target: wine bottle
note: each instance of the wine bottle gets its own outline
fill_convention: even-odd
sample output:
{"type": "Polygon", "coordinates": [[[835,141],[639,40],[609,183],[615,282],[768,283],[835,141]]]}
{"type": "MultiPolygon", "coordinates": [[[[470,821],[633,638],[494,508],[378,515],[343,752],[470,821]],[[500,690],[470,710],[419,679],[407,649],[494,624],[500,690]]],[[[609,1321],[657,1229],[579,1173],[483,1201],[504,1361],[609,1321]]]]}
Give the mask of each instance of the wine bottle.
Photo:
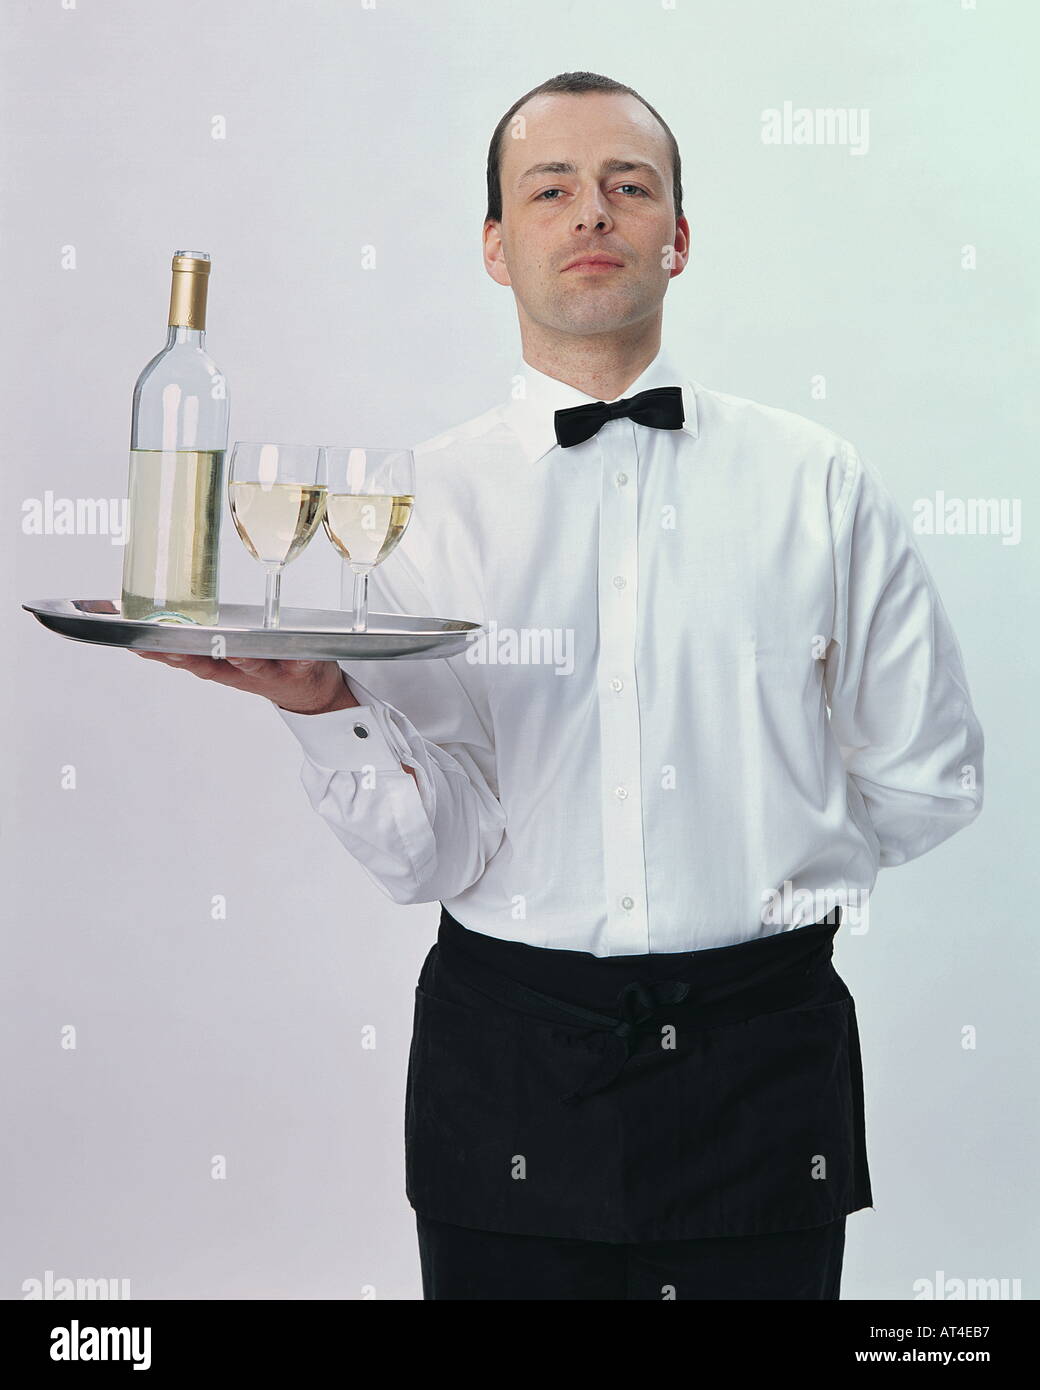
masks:
{"type": "Polygon", "coordinates": [[[219,548],[223,503],[223,469],[228,437],[229,399],[226,380],[205,349],[207,293],[211,263],[207,253],[180,250],[174,254],[167,341],[163,349],[144,367],[134,387],[131,426],[127,540],[124,553],[121,610],[125,618],[166,623],[217,624],[219,615],[219,548]]]}

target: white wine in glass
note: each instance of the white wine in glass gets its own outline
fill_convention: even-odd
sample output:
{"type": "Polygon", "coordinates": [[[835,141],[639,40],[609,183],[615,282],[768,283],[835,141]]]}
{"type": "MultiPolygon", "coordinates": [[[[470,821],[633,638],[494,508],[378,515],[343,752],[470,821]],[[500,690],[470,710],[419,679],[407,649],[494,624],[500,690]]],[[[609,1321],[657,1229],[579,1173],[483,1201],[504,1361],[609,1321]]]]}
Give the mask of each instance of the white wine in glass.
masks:
{"type": "Polygon", "coordinates": [[[352,569],[355,577],[352,631],[367,631],[368,574],[392,552],[408,525],[414,502],[414,457],[409,449],[322,447],[318,477],[328,491],[322,524],[333,545],[352,569]]]}
{"type": "Polygon", "coordinates": [[[279,626],[281,570],[302,552],[320,524],[325,508],[326,490],[317,479],[318,447],[238,442],[233,448],[228,481],[229,503],[236,530],[251,555],[267,567],[264,627],[279,626]]]}

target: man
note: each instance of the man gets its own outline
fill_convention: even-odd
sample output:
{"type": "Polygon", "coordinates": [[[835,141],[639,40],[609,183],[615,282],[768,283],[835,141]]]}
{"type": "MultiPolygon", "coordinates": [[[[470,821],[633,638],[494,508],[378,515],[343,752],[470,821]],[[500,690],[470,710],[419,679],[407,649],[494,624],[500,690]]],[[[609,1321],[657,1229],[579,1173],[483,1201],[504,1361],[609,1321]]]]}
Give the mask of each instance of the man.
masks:
{"type": "Polygon", "coordinates": [[[474,618],[486,626],[481,642],[450,660],[376,663],[182,661],[188,670],[271,698],[306,752],[301,777],[314,807],[374,881],[397,903],[442,902],[439,936],[420,974],[408,1078],[406,1157],[427,1298],[838,1298],[847,1214],[871,1204],[855,1004],[830,959],[843,903],[869,891],[879,869],[924,854],[979,813],[983,745],[957,643],[928,572],[889,492],[851,444],[803,417],[721,394],[692,381],[661,341],[663,295],[688,258],[678,147],[662,117],[631,89],[591,73],[555,77],[521,98],[500,121],[489,150],[484,266],[515,298],[523,351],[504,403],[418,447],[417,508],[401,545],[372,576],[373,609],[474,618]]]}

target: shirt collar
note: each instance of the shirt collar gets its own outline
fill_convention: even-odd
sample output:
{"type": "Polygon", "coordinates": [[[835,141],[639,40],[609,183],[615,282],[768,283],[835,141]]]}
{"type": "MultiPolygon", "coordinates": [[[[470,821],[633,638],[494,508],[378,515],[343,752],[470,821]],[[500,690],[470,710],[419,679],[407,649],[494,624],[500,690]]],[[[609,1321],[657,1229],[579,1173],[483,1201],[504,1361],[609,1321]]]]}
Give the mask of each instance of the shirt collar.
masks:
{"type": "MultiPolygon", "coordinates": [[[[557,445],[554,422],[555,410],[595,402],[598,398],[587,395],[576,388],[538,371],[520,356],[516,361],[512,378],[514,385],[512,399],[503,407],[503,418],[518,436],[527,461],[533,463],[557,445]]],[[[679,385],[683,393],[684,418],[683,430],[695,437],[699,434],[695,385],[679,368],[672,352],[663,346],[658,354],[638,378],[613,400],[634,396],[638,392],[658,386],[679,385]]]]}

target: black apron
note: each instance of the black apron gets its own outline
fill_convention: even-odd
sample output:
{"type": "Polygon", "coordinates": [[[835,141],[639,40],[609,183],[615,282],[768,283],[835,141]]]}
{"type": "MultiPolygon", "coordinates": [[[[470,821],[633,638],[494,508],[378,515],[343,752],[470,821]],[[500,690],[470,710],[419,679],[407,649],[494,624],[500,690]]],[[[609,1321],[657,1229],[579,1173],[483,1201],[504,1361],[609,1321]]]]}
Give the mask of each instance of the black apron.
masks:
{"type": "Polygon", "coordinates": [[[405,1147],[407,1196],[414,1210],[434,1219],[486,1230],[614,1242],[634,1242],[764,1234],[821,1225],[873,1203],[866,1154],[862,1070],[854,1001],[831,961],[841,908],[819,923],[719,948],[688,952],[603,957],[503,940],[466,929],[443,906],[438,934],[419,975],[406,1087],[405,1147]]]}

